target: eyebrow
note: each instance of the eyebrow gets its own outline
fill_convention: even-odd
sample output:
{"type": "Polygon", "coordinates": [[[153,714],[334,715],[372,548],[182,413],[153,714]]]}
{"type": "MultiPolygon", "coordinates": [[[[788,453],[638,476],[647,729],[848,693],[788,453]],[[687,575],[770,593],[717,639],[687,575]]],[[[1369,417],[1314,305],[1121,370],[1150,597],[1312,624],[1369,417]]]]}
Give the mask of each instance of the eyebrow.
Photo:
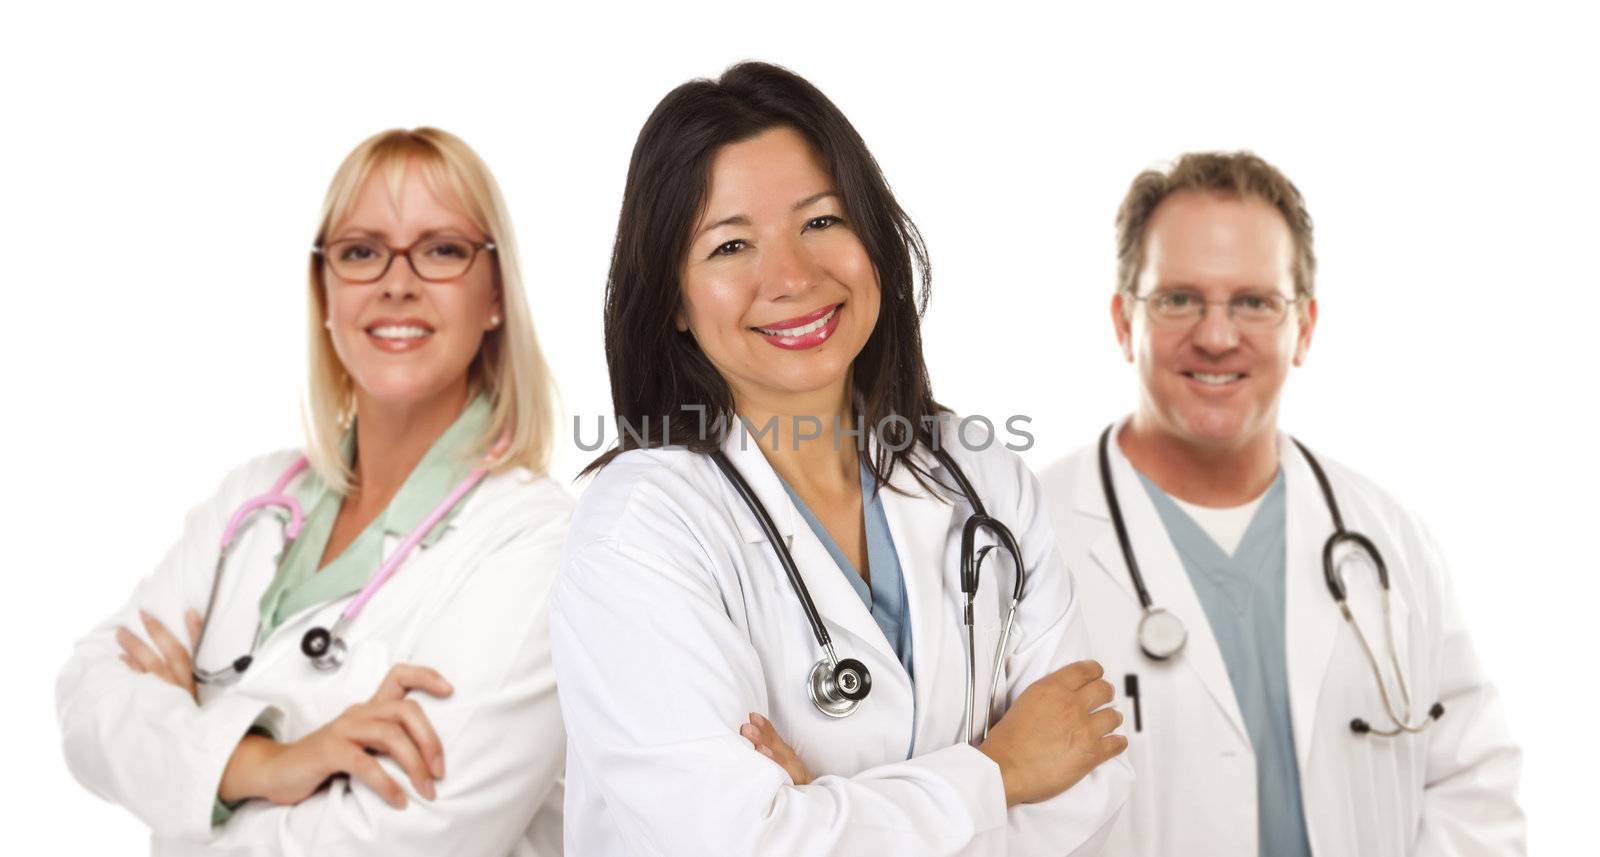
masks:
{"type": "MultiPolygon", "coordinates": [[[[346,229],[336,233],[336,237],[331,240],[346,240],[353,237],[369,237],[388,242],[392,240],[392,236],[384,230],[364,229],[346,229]]],[[[417,234],[417,241],[443,236],[461,237],[470,239],[469,231],[453,226],[444,226],[426,229],[417,234]]]]}
{"type": "MultiPolygon", "coordinates": [[[[751,222],[748,216],[741,214],[736,214],[707,225],[699,230],[696,234],[696,238],[719,227],[731,225],[749,226],[751,222]]],[[[791,207],[791,211],[798,211],[808,207],[828,197],[838,197],[837,191],[831,189],[827,189],[800,200],[791,207]]]]}

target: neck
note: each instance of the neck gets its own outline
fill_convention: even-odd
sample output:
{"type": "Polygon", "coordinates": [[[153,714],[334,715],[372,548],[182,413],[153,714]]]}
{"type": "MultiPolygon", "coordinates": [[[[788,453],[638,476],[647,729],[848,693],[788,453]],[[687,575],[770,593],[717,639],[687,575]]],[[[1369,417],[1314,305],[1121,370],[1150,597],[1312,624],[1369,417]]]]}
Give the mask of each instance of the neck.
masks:
{"type": "Polygon", "coordinates": [[[469,399],[467,386],[464,378],[461,383],[425,401],[401,403],[378,401],[357,391],[355,481],[346,502],[353,500],[363,506],[374,505],[381,507],[387,505],[434,443],[462,413],[469,399]]]}
{"type": "Polygon", "coordinates": [[[843,435],[843,430],[856,428],[848,382],[835,387],[812,393],[791,395],[778,398],[735,396],[735,409],[751,426],[753,432],[765,432],[757,443],[764,456],[783,479],[801,496],[832,497],[859,491],[859,460],[854,436],[843,435]],[[835,435],[835,425],[840,428],[840,434],[835,435]]]}
{"type": "Polygon", "coordinates": [[[1201,506],[1223,508],[1241,505],[1259,496],[1271,486],[1279,466],[1276,431],[1270,427],[1234,442],[1212,445],[1195,444],[1162,430],[1148,414],[1138,413],[1124,425],[1116,440],[1133,467],[1171,496],[1201,506]]]}

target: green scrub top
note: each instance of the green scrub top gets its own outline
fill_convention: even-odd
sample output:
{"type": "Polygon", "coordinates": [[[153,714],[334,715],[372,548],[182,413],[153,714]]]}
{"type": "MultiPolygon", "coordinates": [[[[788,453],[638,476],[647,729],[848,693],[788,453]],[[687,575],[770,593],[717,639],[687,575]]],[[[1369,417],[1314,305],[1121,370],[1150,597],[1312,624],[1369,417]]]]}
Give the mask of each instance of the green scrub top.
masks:
{"type": "MultiPolygon", "coordinates": [[[[294,493],[306,511],[301,533],[282,556],[277,574],[260,601],[260,640],[264,640],[289,617],[311,607],[359,593],[382,563],[385,536],[407,536],[479,462],[473,447],[487,427],[492,413],[487,398],[479,394],[433,444],[382,513],[371,522],[338,556],[319,570],[317,566],[324,553],[343,499],[312,472],[294,493]]],[[[460,507],[459,501],[421,540],[420,547],[429,547],[441,537],[460,507]]],[[[354,451],[353,429],[341,442],[346,461],[350,461],[354,451]]]]}

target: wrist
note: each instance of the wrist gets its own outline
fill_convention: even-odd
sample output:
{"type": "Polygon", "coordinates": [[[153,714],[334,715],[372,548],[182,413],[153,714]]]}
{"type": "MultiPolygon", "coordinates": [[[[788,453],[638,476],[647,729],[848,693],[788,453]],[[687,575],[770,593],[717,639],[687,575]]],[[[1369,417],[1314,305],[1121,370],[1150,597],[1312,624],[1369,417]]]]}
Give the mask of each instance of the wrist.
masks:
{"type": "Polygon", "coordinates": [[[1020,802],[1015,792],[1014,775],[1003,750],[995,746],[993,741],[986,741],[976,748],[995,763],[999,771],[1003,789],[1005,802],[1007,810],[1020,802]]]}
{"type": "Polygon", "coordinates": [[[226,804],[234,804],[248,799],[264,797],[264,791],[259,781],[259,772],[280,747],[269,737],[253,732],[244,736],[230,757],[218,788],[218,799],[226,804]]]}

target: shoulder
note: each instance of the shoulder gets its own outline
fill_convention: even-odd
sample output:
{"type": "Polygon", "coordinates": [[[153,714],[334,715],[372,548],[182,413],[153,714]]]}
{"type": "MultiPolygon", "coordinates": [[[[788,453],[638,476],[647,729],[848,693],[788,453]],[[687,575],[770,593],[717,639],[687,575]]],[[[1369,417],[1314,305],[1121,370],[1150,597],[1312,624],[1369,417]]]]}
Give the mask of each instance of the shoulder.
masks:
{"type": "Polygon", "coordinates": [[[555,517],[566,519],[570,516],[575,504],[571,494],[559,483],[547,475],[537,474],[523,467],[514,467],[486,476],[479,490],[485,504],[502,513],[541,519],[555,517]]]}
{"type": "Polygon", "coordinates": [[[1090,443],[1051,463],[1041,470],[1040,479],[1043,490],[1051,506],[1059,511],[1067,511],[1078,507],[1084,500],[1085,491],[1099,491],[1098,476],[1098,443],[1090,443]]]}
{"type": "MultiPolygon", "coordinates": [[[[217,501],[236,505],[267,491],[304,457],[299,448],[284,448],[254,456],[238,464],[225,474],[213,498],[217,501]]],[[[309,477],[309,469],[294,478],[296,483],[309,477]]]]}
{"type": "Polygon", "coordinates": [[[623,586],[640,598],[647,591],[666,598],[693,592],[715,603],[731,587],[737,586],[727,575],[736,574],[741,539],[730,506],[729,489],[709,456],[681,449],[632,449],[612,459],[583,490],[573,514],[572,527],[562,553],[560,577],[570,587],[604,593],[623,586]]]}
{"type": "MultiPolygon", "coordinates": [[[[1422,524],[1397,498],[1371,478],[1338,460],[1330,458],[1307,446],[1311,454],[1327,475],[1341,510],[1346,517],[1403,531],[1408,536],[1422,529],[1422,524]]],[[[1309,461],[1302,450],[1296,449],[1293,453],[1306,463],[1309,471],[1309,461]]],[[[1314,481],[1315,477],[1309,472],[1305,474],[1314,481]]]]}
{"type": "Polygon", "coordinates": [[[698,518],[723,492],[709,456],[680,448],[630,449],[618,455],[594,475],[582,493],[574,511],[571,541],[576,544],[609,539],[627,540],[646,527],[658,532],[661,524],[698,518]]]}
{"type": "MultiPolygon", "coordinates": [[[[1042,499],[1038,479],[1016,451],[1009,447],[1003,435],[977,425],[963,433],[962,427],[965,417],[952,413],[944,413],[940,419],[940,445],[971,483],[987,507],[995,514],[1017,509],[1025,516],[1031,516],[1042,499]]],[[[930,457],[926,459],[937,464],[937,459],[930,457]]]]}

